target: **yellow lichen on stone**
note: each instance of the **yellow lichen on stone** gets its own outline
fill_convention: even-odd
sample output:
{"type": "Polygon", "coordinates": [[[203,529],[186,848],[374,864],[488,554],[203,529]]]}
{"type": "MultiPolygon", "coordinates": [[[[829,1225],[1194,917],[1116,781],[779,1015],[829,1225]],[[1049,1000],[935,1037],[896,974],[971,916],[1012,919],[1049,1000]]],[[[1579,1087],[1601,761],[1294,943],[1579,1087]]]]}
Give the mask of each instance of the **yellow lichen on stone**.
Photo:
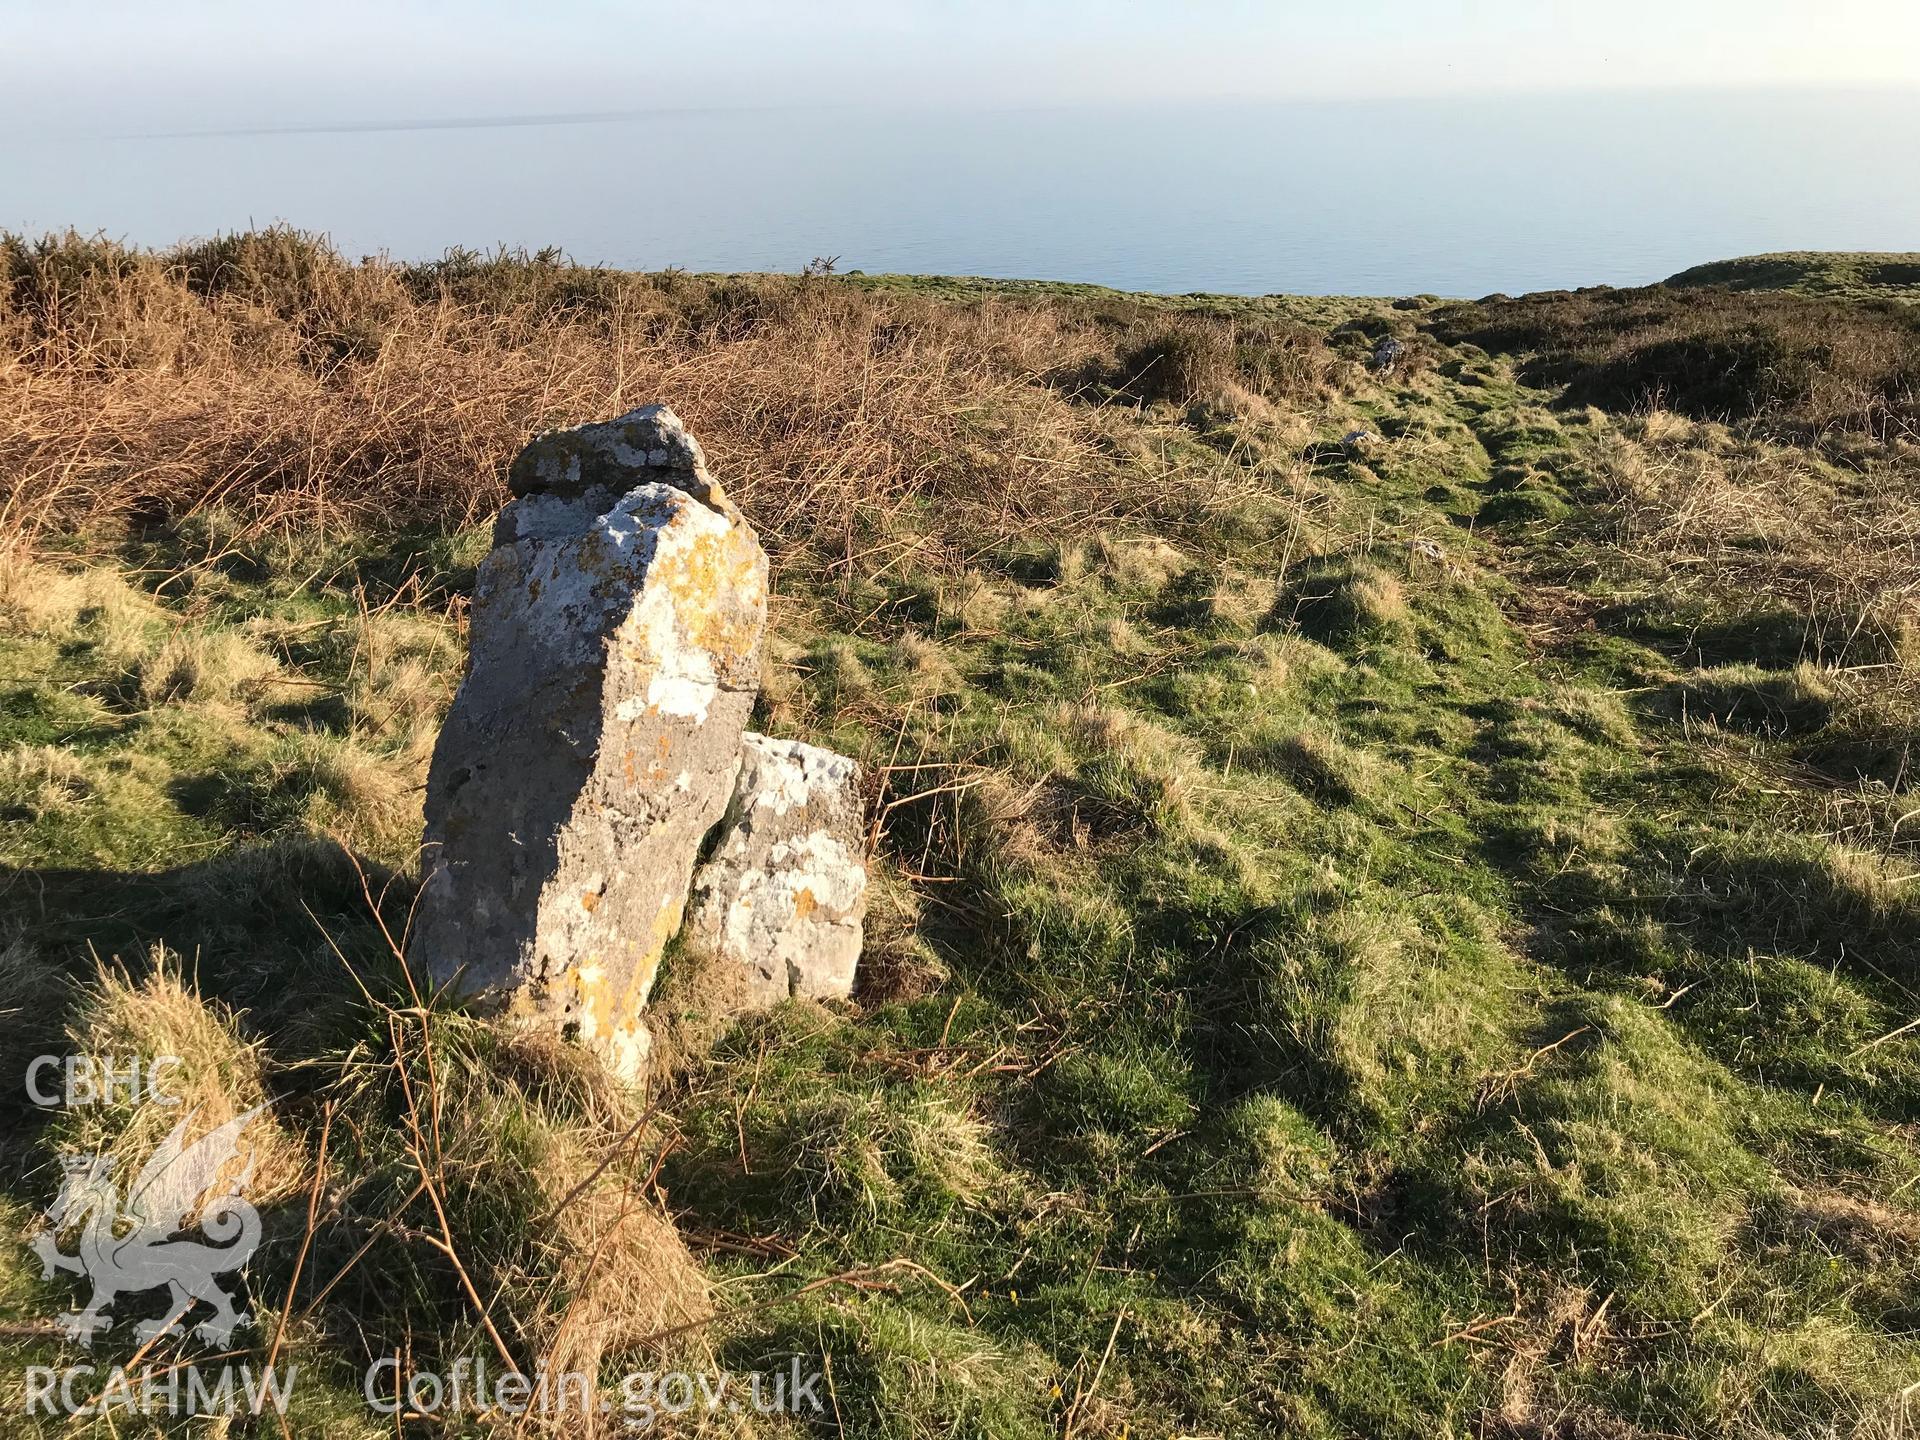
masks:
{"type": "Polygon", "coordinates": [[[619,1003],[622,1015],[635,1016],[644,1007],[649,996],[667,945],[680,930],[685,913],[685,898],[682,897],[657,915],[650,929],[643,953],[633,968],[626,990],[619,1003]]]}
{"type": "Polygon", "coordinates": [[[688,639],[698,647],[725,659],[742,660],[755,651],[762,630],[761,605],[754,582],[758,547],[741,543],[738,532],[729,530],[716,535],[697,535],[673,575],[662,577],[688,639]]]}

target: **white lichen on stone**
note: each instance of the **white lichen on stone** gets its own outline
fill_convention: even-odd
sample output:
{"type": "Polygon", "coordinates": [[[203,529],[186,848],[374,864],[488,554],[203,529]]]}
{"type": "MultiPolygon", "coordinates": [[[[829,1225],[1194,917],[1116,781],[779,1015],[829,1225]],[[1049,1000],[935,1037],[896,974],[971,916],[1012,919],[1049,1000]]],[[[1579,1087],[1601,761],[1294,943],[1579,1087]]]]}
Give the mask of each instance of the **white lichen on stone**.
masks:
{"type": "Polygon", "coordinates": [[[857,768],[851,759],[817,747],[748,733],[743,737],[741,773],[710,857],[696,875],[686,931],[692,941],[744,966],[753,998],[763,1004],[792,996],[841,997],[851,992],[863,937],[866,883],[857,768]]]}

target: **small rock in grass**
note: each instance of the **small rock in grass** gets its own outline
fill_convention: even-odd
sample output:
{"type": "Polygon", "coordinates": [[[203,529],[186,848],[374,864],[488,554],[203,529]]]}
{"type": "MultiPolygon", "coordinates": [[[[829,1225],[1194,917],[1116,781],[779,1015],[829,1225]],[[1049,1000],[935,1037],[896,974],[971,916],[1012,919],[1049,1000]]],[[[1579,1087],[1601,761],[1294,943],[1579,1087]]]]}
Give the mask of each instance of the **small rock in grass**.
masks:
{"type": "Polygon", "coordinates": [[[744,736],[739,777],[710,855],[695,877],[686,933],[689,941],[746,967],[753,1004],[772,1004],[789,997],[834,998],[850,994],[861,949],[866,897],[862,809],[856,762],[834,752],[799,742],[773,739],[750,732],[744,736]]]}

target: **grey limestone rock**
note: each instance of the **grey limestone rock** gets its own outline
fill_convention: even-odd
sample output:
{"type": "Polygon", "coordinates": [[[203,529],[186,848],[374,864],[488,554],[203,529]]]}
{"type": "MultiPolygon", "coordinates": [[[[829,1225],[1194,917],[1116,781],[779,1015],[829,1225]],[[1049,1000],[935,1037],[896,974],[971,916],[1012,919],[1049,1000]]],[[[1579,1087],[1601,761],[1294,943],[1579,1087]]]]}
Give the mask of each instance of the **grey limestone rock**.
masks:
{"type": "Polygon", "coordinates": [[[752,1002],[769,1005],[792,996],[843,997],[851,991],[861,950],[866,898],[862,807],[855,761],[830,750],[748,732],[744,737],[739,777],[708,859],[696,875],[686,929],[691,942],[746,968],[752,1002]]]}
{"type": "Polygon", "coordinates": [[[438,980],[579,1039],[629,1078],[643,1071],[649,1039],[641,1015],[666,945],[680,927],[699,848],[734,796],[743,728],[757,691],[766,608],[767,560],[755,535],[707,473],[700,448],[668,408],[653,405],[610,422],[540,436],[516,460],[509,479],[515,498],[502,512],[472,600],[469,669],[437,743],[427,785],[424,880],[409,951],[438,980]]]}

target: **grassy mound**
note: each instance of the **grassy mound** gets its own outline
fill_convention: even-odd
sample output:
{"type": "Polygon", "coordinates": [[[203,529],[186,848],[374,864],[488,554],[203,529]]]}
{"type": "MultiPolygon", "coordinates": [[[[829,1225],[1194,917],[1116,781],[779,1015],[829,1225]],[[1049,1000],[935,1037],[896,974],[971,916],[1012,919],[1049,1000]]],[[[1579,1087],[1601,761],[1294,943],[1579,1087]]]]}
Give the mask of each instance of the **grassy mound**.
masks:
{"type": "Polygon", "coordinates": [[[1700,265],[1678,273],[1663,283],[1678,288],[1724,287],[1735,290],[1783,290],[1851,298],[1885,298],[1920,301],[1920,253],[1793,252],[1753,256],[1700,265]]]}
{"type": "Polygon", "coordinates": [[[1717,290],[1696,293],[1657,286],[1642,290],[1550,293],[1459,308],[1441,316],[1436,333],[1452,341],[1530,355],[1526,376],[1537,383],[1564,385],[1568,400],[1621,412],[1660,406],[1700,420],[1764,421],[1777,431],[1811,439],[1833,431],[1864,432],[1879,439],[1920,434],[1920,313],[1893,304],[1859,304],[1767,291],[1746,294],[1717,290]]]}
{"type": "MultiPolygon", "coordinates": [[[[540,255],[350,266],[300,235],[268,231],[149,257],[82,241],[9,242],[0,372],[7,542],[0,570],[0,1049],[173,1051],[209,1119],[271,1103],[250,1185],[265,1225],[242,1354],[301,1364],[291,1434],[392,1434],[359,1396],[365,1367],[383,1357],[445,1372],[460,1357],[582,1370],[610,1396],[633,1370],[821,1368],[825,1415],[708,1417],[714,1433],[789,1435],[1895,1435],[1910,1427],[1920,1356],[1920,891],[1907,758],[1920,698],[1919,459],[1896,386],[1864,410],[1835,396],[1894,374],[1898,313],[1765,293],[1555,295],[1479,306],[1153,297],[987,282],[615,274],[540,255]],[[659,990],[663,1064],[649,1095],[620,1092],[574,1050],[467,1015],[395,962],[417,879],[418,786],[461,662],[464,604],[507,464],[529,430],[672,400],[769,542],[777,600],[758,726],[857,753],[878,776],[869,945],[856,1002],[734,1018],[708,962],[670,954],[659,990]],[[1801,358],[1778,375],[1661,349],[1752,334],[1801,358]],[[1378,377],[1363,362],[1386,334],[1414,340],[1417,359],[1378,377]]],[[[60,1153],[143,1154],[154,1120],[134,1110],[42,1113],[7,1095],[0,1210],[22,1235],[51,1197],[60,1153]]],[[[24,1365],[73,1362],[45,1322],[77,1298],[17,1246],[0,1256],[0,1403],[24,1365]]],[[[91,1357],[163,1370],[203,1352],[118,1330],[91,1357]]]]}

